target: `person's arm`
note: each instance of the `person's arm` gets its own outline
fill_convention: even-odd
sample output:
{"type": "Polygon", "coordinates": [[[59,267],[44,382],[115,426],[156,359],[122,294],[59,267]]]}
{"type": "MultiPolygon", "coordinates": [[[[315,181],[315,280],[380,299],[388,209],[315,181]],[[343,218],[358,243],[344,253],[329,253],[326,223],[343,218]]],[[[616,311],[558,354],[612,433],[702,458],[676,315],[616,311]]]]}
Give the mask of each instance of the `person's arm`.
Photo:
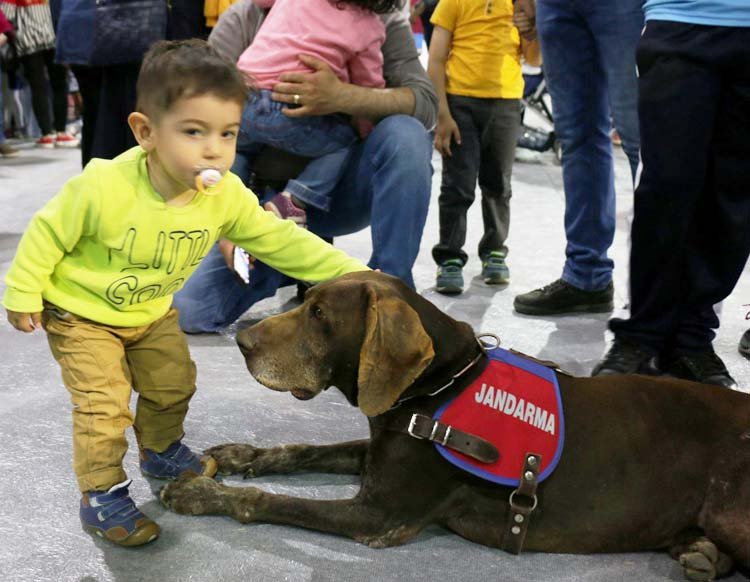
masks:
{"type": "Polygon", "coordinates": [[[542,59],[539,41],[536,39],[532,41],[527,40],[522,35],[521,40],[521,50],[524,61],[529,65],[537,67],[542,65],[542,59]]]}
{"type": "Polygon", "coordinates": [[[369,270],[363,263],[329,244],[307,230],[300,228],[291,221],[278,219],[273,213],[267,212],[261,208],[254,194],[243,187],[241,193],[237,194],[237,203],[232,204],[235,214],[232,221],[220,235],[244,249],[253,256],[292,278],[312,282],[318,282],[334,278],[350,272],[369,270]]]}
{"type": "Polygon", "coordinates": [[[451,157],[451,141],[453,140],[460,145],[461,139],[458,127],[450,112],[446,90],[446,65],[450,52],[452,40],[452,32],[435,24],[429,49],[428,74],[435,88],[438,98],[438,119],[435,134],[435,148],[444,156],[451,157]]]}
{"type": "Polygon", "coordinates": [[[287,73],[282,75],[278,84],[274,87],[273,98],[278,101],[294,104],[296,95],[300,96],[299,101],[302,106],[296,109],[285,109],[284,113],[294,117],[310,115],[323,115],[339,112],[376,121],[389,115],[402,114],[414,116],[430,129],[434,126],[437,110],[437,100],[434,90],[419,60],[408,21],[403,14],[394,12],[385,16],[386,38],[382,48],[386,89],[365,88],[341,82],[324,62],[306,55],[300,55],[301,62],[313,69],[313,73],[287,73]]]}
{"type": "Polygon", "coordinates": [[[6,288],[2,303],[8,312],[9,322],[18,330],[29,332],[36,328],[43,306],[42,293],[57,264],[66,253],[70,253],[83,235],[91,231],[92,197],[87,195],[84,176],[80,176],[68,182],[59,193],[34,215],[21,239],[15,257],[5,278],[6,288]]]}
{"type": "Polygon", "coordinates": [[[536,0],[514,0],[514,12],[513,17],[514,25],[518,27],[522,38],[528,41],[532,41],[536,39],[536,26],[535,22],[536,14],[536,0]]]}
{"type": "Polygon", "coordinates": [[[262,9],[251,0],[241,0],[235,3],[222,14],[208,38],[208,42],[219,54],[235,63],[252,42],[262,22],[264,15],[262,9]]]}

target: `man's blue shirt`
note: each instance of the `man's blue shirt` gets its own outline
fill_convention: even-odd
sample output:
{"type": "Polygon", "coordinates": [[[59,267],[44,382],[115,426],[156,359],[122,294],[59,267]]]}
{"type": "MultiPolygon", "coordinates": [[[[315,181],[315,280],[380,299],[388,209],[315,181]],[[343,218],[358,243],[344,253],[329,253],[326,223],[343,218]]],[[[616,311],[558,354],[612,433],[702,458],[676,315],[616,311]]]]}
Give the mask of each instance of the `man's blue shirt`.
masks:
{"type": "Polygon", "coordinates": [[[750,27],[750,0],[646,0],[644,7],[645,16],[646,20],[663,20],[705,25],[736,27],[750,27]]]}

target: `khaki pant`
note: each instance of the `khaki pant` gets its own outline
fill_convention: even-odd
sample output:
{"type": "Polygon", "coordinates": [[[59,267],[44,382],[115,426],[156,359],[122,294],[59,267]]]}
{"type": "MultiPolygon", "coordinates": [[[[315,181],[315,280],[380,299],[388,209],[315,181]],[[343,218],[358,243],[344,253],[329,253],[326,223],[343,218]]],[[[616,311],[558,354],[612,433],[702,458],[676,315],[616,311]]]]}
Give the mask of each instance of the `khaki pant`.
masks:
{"type": "Polygon", "coordinates": [[[51,350],[61,367],[63,380],[71,396],[73,412],[74,467],[80,491],[105,490],[127,478],[122,466],[122,460],[127,449],[125,430],[133,424],[139,446],[160,452],[183,436],[183,421],[187,413],[189,401],[195,391],[196,369],[190,357],[185,337],[178,325],[178,311],[173,309],[160,319],[147,326],[128,328],[103,325],[49,306],[43,311],[43,323],[51,350]],[[135,417],[129,407],[131,388],[139,393],[135,417]]]}

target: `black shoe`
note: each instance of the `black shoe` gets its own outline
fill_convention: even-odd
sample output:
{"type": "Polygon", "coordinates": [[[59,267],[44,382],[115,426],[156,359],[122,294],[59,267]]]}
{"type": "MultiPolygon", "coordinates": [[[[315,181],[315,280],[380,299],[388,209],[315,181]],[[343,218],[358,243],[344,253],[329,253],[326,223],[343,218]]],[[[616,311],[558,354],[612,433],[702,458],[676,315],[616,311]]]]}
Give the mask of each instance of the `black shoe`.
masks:
{"type": "Polygon", "coordinates": [[[516,312],[528,315],[555,315],[581,313],[603,313],[610,312],[614,309],[613,298],[613,285],[611,281],[605,289],[598,291],[586,291],[578,288],[560,279],[559,279],[544,287],[515,297],[514,308],[516,312]]]}
{"type": "Polygon", "coordinates": [[[628,374],[635,374],[658,375],[660,371],[657,364],[655,353],[634,343],[616,339],[613,345],[599,364],[592,371],[591,376],[602,376],[628,374]]]}
{"type": "Polygon", "coordinates": [[[750,329],[747,329],[741,338],[738,346],[738,350],[740,354],[749,359],[750,359],[750,329]]]}
{"type": "Polygon", "coordinates": [[[665,370],[668,374],[679,378],[707,384],[712,384],[732,389],[738,389],[736,381],[732,378],[723,362],[715,352],[708,351],[700,353],[687,355],[674,355],[669,359],[665,370]]]}

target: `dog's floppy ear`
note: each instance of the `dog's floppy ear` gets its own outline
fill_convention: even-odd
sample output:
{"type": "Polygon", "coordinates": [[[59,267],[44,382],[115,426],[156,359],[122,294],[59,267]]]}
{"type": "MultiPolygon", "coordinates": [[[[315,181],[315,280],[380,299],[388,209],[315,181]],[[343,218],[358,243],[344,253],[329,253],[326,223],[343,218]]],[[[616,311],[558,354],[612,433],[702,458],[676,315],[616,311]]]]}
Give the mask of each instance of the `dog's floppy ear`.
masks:
{"type": "Polygon", "coordinates": [[[413,383],[427,367],[435,356],[432,340],[426,332],[416,311],[400,298],[387,294],[379,294],[374,285],[367,285],[367,301],[364,338],[360,354],[358,377],[358,406],[365,415],[372,417],[387,411],[409,385],[413,383]]]}

